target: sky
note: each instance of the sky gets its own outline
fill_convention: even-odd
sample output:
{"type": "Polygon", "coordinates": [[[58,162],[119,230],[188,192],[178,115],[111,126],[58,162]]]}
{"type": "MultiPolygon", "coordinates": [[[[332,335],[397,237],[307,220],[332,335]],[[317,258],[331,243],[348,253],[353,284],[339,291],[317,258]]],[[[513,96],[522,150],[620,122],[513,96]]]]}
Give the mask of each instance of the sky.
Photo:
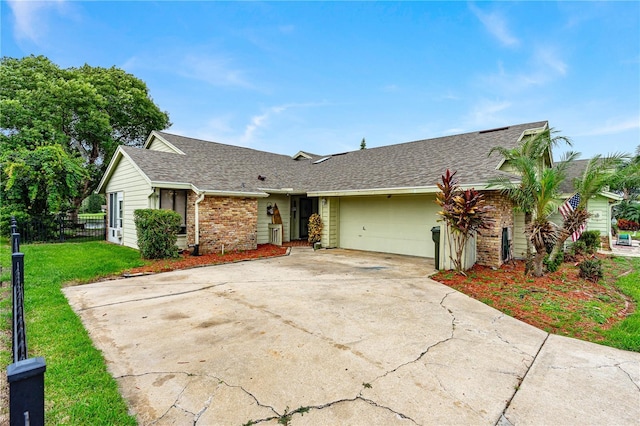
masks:
{"type": "Polygon", "coordinates": [[[318,154],[331,154],[359,149],[363,137],[368,148],[544,120],[561,135],[571,138],[573,147],[559,146],[553,151],[556,158],[569,149],[583,153],[581,159],[618,152],[634,153],[640,144],[640,2],[319,2],[107,1],[95,2],[58,0],[45,2],[0,0],[0,55],[17,58],[42,54],[64,69],[85,65],[121,68],[146,82],[155,103],[171,117],[171,133],[294,156],[300,150],[318,154]]]}

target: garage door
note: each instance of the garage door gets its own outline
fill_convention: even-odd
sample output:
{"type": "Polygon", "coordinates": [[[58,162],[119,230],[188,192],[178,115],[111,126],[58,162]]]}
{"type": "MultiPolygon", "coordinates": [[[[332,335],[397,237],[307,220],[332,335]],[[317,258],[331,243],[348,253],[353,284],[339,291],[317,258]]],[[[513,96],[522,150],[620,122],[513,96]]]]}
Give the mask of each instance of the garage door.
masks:
{"type": "Polygon", "coordinates": [[[431,235],[431,228],[440,224],[437,220],[438,207],[432,195],[416,196],[394,196],[388,197],[353,197],[340,199],[340,236],[339,245],[343,248],[410,255],[426,257],[434,257],[435,250],[431,235]]]}

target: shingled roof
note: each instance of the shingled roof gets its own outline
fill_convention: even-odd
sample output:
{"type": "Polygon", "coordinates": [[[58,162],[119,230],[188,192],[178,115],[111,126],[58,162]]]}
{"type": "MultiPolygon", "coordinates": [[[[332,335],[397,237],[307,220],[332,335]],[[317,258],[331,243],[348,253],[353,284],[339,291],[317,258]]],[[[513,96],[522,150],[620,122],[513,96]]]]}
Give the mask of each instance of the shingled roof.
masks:
{"type": "Polygon", "coordinates": [[[457,171],[460,182],[466,186],[484,187],[488,180],[502,173],[498,169],[503,159],[498,153],[488,156],[490,149],[498,145],[509,149],[516,146],[526,130],[546,128],[548,122],[540,121],[495,129],[442,137],[323,156],[305,153],[311,158],[298,155],[294,157],[185,137],[158,131],[152,134],[177,148],[181,153],[170,153],[130,147],[121,147],[122,152],[128,156],[153,183],[189,185],[200,191],[213,191],[261,194],[285,190],[292,193],[309,193],[317,195],[336,193],[364,193],[380,190],[405,190],[409,192],[435,192],[435,186],[446,169],[457,171]]]}
{"type": "Polygon", "coordinates": [[[571,194],[575,193],[574,182],[577,179],[581,178],[590,160],[588,159],[582,159],[580,160],[574,160],[569,163],[566,170],[566,176],[565,180],[561,183],[560,187],[560,191],[564,194],[571,194]]]}

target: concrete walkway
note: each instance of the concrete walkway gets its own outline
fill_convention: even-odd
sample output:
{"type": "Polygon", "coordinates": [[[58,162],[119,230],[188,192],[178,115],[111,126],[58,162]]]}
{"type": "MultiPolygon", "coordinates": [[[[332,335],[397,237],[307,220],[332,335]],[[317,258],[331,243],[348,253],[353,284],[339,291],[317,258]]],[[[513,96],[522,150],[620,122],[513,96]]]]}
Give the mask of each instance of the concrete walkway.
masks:
{"type": "Polygon", "coordinates": [[[418,425],[447,424],[525,425],[530,424],[637,425],[640,418],[640,355],[546,333],[514,319],[430,279],[432,260],[348,251],[294,248],[290,256],[70,287],[64,290],[73,308],[79,314],[97,347],[104,353],[110,371],[140,424],[211,425],[278,424],[278,419],[292,412],[290,425],[418,425]]]}
{"type": "Polygon", "coordinates": [[[627,246],[615,244],[615,237],[614,241],[611,247],[611,251],[602,251],[602,253],[628,257],[640,257],[640,242],[636,240],[631,240],[632,246],[627,246]]]}

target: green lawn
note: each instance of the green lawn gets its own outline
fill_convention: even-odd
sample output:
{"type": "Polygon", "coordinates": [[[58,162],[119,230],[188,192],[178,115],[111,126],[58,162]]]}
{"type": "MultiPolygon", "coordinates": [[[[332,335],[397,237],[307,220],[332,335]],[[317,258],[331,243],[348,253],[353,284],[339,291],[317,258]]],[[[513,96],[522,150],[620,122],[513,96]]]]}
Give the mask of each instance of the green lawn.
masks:
{"type": "Polygon", "coordinates": [[[78,218],[81,219],[101,219],[105,217],[106,215],[106,213],[80,213],[82,214],[78,214],[78,218]]]}
{"type": "MultiPolygon", "coordinates": [[[[623,349],[640,352],[640,258],[627,258],[633,266],[633,272],[622,277],[616,282],[616,286],[633,299],[636,305],[636,309],[634,313],[629,316],[623,321],[614,326],[606,332],[607,340],[605,344],[623,349]]],[[[616,258],[615,260],[619,262],[625,262],[626,259],[616,258]]]]}
{"type": "MultiPolygon", "coordinates": [[[[71,309],[61,291],[62,284],[72,282],[87,282],[144,264],[136,250],[101,242],[42,244],[22,245],[21,250],[25,255],[25,311],[29,356],[43,356],[48,367],[45,376],[45,404],[47,424],[88,425],[136,425],[135,419],[127,414],[127,406],[118,392],[116,381],[108,374],[102,355],[93,345],[80,320],[71,309]]],[[[11,329],[11,311],[10,292],[3,286],[3,299],[0,304],[2,316],[2,327],[6,331],[11,329]]],[[[4,243],[0,259],[3,270],[10,269],[10,247],[4,243]]],[[[0,354],[3,368],[12,362],[10,352],[6,350],[0,354]]],[[[9,274],[3,273],[2,281],[10,280],[9,274]]],[[[5,347],[10,348],[10,342],[5,342],[5,347]]]]}

